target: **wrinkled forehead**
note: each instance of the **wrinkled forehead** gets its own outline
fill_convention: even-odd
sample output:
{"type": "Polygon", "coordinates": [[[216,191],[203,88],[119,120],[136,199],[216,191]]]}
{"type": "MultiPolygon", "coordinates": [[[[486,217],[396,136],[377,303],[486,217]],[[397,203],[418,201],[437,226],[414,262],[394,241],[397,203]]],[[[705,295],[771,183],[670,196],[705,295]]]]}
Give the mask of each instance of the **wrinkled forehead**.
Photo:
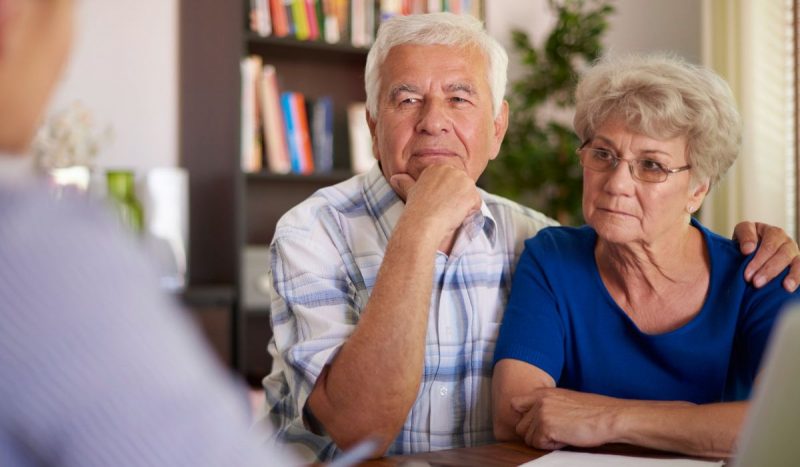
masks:
{"type": "Polygon", "coordinates": [[[477,87],[484,85],[488,86],[488,60],[484,53],[477,46],[469,45],[454,45],[404,44],[391,47],[380,67],[380,83],[385,91],[387,87],[394,87],[399,82],[411,82],[429,79],[441,83],[466,85],[477,87]]]}

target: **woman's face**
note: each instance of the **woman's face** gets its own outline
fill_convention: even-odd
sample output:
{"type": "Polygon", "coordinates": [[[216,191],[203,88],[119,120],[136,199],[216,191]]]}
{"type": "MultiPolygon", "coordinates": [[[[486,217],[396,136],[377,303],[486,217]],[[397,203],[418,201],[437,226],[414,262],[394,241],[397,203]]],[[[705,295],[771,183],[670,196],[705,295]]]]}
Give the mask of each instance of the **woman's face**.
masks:
{"type": "MultiPolygon", "coordinates": [[[[689,220],[688,207],[698,208],[708,190],[707,183],[693,188],[689,170],[668,175],[666,181],[660,183],[644,182],[633,177],[627,162],[621,160],[615,169],[605,172],[583,168],[583,213],[586,220],[597,232],[600,238],[613,243],[641,242],[649,244],[671,235],[680,235],[689,220]]],[[[648,159],[659,163],[667,168],[678,168],[689,164],[686,155],[686,138],[682,136],[666,140],[660,140],[630,131],[620,119],[611,118],[597,129],[595,136],[587,143],[586,147],[605,150],[625,160],[648,159]]]]}
{"type": "Polygon", "coordinates": [[[0,152],[18,153],[26,150],[40,122],[48,101],[66,61],[72,38],[73,0],[0,0],[0,110],[0,152]]]}

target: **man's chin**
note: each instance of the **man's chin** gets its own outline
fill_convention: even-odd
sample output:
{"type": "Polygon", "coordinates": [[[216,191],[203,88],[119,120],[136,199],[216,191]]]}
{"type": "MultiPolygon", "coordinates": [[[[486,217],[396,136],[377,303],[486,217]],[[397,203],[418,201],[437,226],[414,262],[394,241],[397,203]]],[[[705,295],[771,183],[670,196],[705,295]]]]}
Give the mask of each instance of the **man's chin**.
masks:
{"type": "Polygon", "coordinates": [[[426,156],[422,158],[416,158],[408,167],[407,173],[416,180],[428,168],[434,166],[449,166],[466,172],[463,162],[460,158],[453,156],[426,156]]]}

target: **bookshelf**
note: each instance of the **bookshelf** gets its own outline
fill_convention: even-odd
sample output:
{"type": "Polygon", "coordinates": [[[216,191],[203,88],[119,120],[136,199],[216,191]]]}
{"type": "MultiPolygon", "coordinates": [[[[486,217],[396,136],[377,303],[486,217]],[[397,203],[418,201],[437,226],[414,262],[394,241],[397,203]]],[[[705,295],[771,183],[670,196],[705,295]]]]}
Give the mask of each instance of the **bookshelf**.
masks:
{"type": "Polygon", "coordinates": [[[250,0],[241,0],[238,8],[217,0],[180,0],[180,138],[181,165],[190,173],[190,246],[189,283],[191,287],[227,287],[234,292],[230,301],[231,363],[252,384],[258,384],[272,366],[265,348],[271,335],[266,297],[254,304],[247,296],[251,285],[244,270],[253,257],[245,258],[249,246],[266,247],[272,238],[276,222],[285,212],[320,188],[337,183],[351,176],[347,107],[350,102],[365,101],[363,74],[368,49],[353,46],[346,40],[336,44],[259,35],[249,29],[250,0]],[[267,168],[253,173],[242,172],[240,159],[241,99],[240,59],[250,55],[259,55],[264,63],[275,66],[281,91],[298,91],[311,98],[330,96],[333,100],[333,171],[306,175],[268,173],[267,168]]]}
{"type": "MultiPolygon", "coordinates": [[[[329,95],[333,101],[333,171],[312,173],[307,175],[270,173],[265,167],[262,171],[237,174],[237,249],[239,256],[240,273],[237,281],[240,299],[237,306],[238,348],[236,354],[237,366],[252,384],[269,372],[271,363],[265,350],[270,334],[268,310],[265,297],[254,306],[245,296],[249,281],[254,280],[247,270],[252,260],[245,259],[245,248],[255,246],[265,249],[273,237],[275,224],[288,209],[304,200],[320,188],[340,182],[352,176],[350,169],[350,149],[346,110],[349,103],[365,100],[363,75],[368,49],[352,46],[347,43],[330,44],[322,41],[302,41],[291,38],[263,37],[250,31],[246,20],[243,24],[241,57],[259,55],[264,63],[275,66],[280,91],[297,91],[305,95],[308,100],[329,95]]],[[[243,5],[246,19],[251,2],[245,1],[243,5]]]]}

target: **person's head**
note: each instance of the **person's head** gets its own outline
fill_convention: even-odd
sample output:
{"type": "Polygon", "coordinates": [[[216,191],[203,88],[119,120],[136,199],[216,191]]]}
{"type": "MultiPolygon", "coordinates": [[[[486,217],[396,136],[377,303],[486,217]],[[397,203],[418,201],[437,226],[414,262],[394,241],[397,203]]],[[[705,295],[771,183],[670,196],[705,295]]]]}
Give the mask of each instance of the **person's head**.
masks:
{"type": "Polygon", "coordinates": [[[730,88],[725,81],[708,69],[694,65],[673,56],[659,54],[604,58],[597,62],[581,77],[576,92],[575,131],[586,149],[580,151],[584,165],[584,215],[590,224],[606,218],[607,209],[618,209],[639,218],[641,229],[652,233],[663,231],[676,222],[685,224],[689,215],[699,207],[708,191],[732,165],[738,155],[741,142],[741,123],[730,88]],[[668,169],[685,168],[668,175],[650,163],[636,163],[635,173],[631,173],[629,163],[622,162],[614,169],[607,171],[592,170],[588,162],[599,155],[602,159],[609,155],[631,160],[644,159],[655,162],[668,169]],[[659,181],[642,181],[654,173],[660,174],[659,181]]]}
{"type": "Polygon", "coordinates": [[[507,55],[501,45],[487,34],[478,20],[466,15],[436,13],[423,15],[398,16],[381,25],[374,45],[368,54],[365,76],[368,118],[373,138],[373,149],[387,179],[397,173],[406,173],[416,179],[426,166],[437,163],[452,164],[463,168],[474,179],[480,176],[489,160],[496,158],[507,124],[508,105],[503,99],[506,82],[507,55]]]}
{"type": "Polygon", "coordinates": [[[0,152],[20,153],[28,147],[42,116],[51,93],[61,73],[71,44],[72,28],[73,0],[0,0],[0,110],[0,152]]]}
{"type": "Polygon", "coordinates": [[[380,26],[376,40],[369,52],[365,69],[365,85],[367,100],[367,111],[376,116],[382,77],[381,66],[392,48],[401,45],[444,45],[456,48],[477,48],[487,61],[487,78],[492,94],[492,107],[495,118],[501,110],[507,82],[508,55],[502,45],[488,34],[479,20],[469,15],[458,15],[450,13],[432,13],[418,15],[398,16],[380,26]]]}

